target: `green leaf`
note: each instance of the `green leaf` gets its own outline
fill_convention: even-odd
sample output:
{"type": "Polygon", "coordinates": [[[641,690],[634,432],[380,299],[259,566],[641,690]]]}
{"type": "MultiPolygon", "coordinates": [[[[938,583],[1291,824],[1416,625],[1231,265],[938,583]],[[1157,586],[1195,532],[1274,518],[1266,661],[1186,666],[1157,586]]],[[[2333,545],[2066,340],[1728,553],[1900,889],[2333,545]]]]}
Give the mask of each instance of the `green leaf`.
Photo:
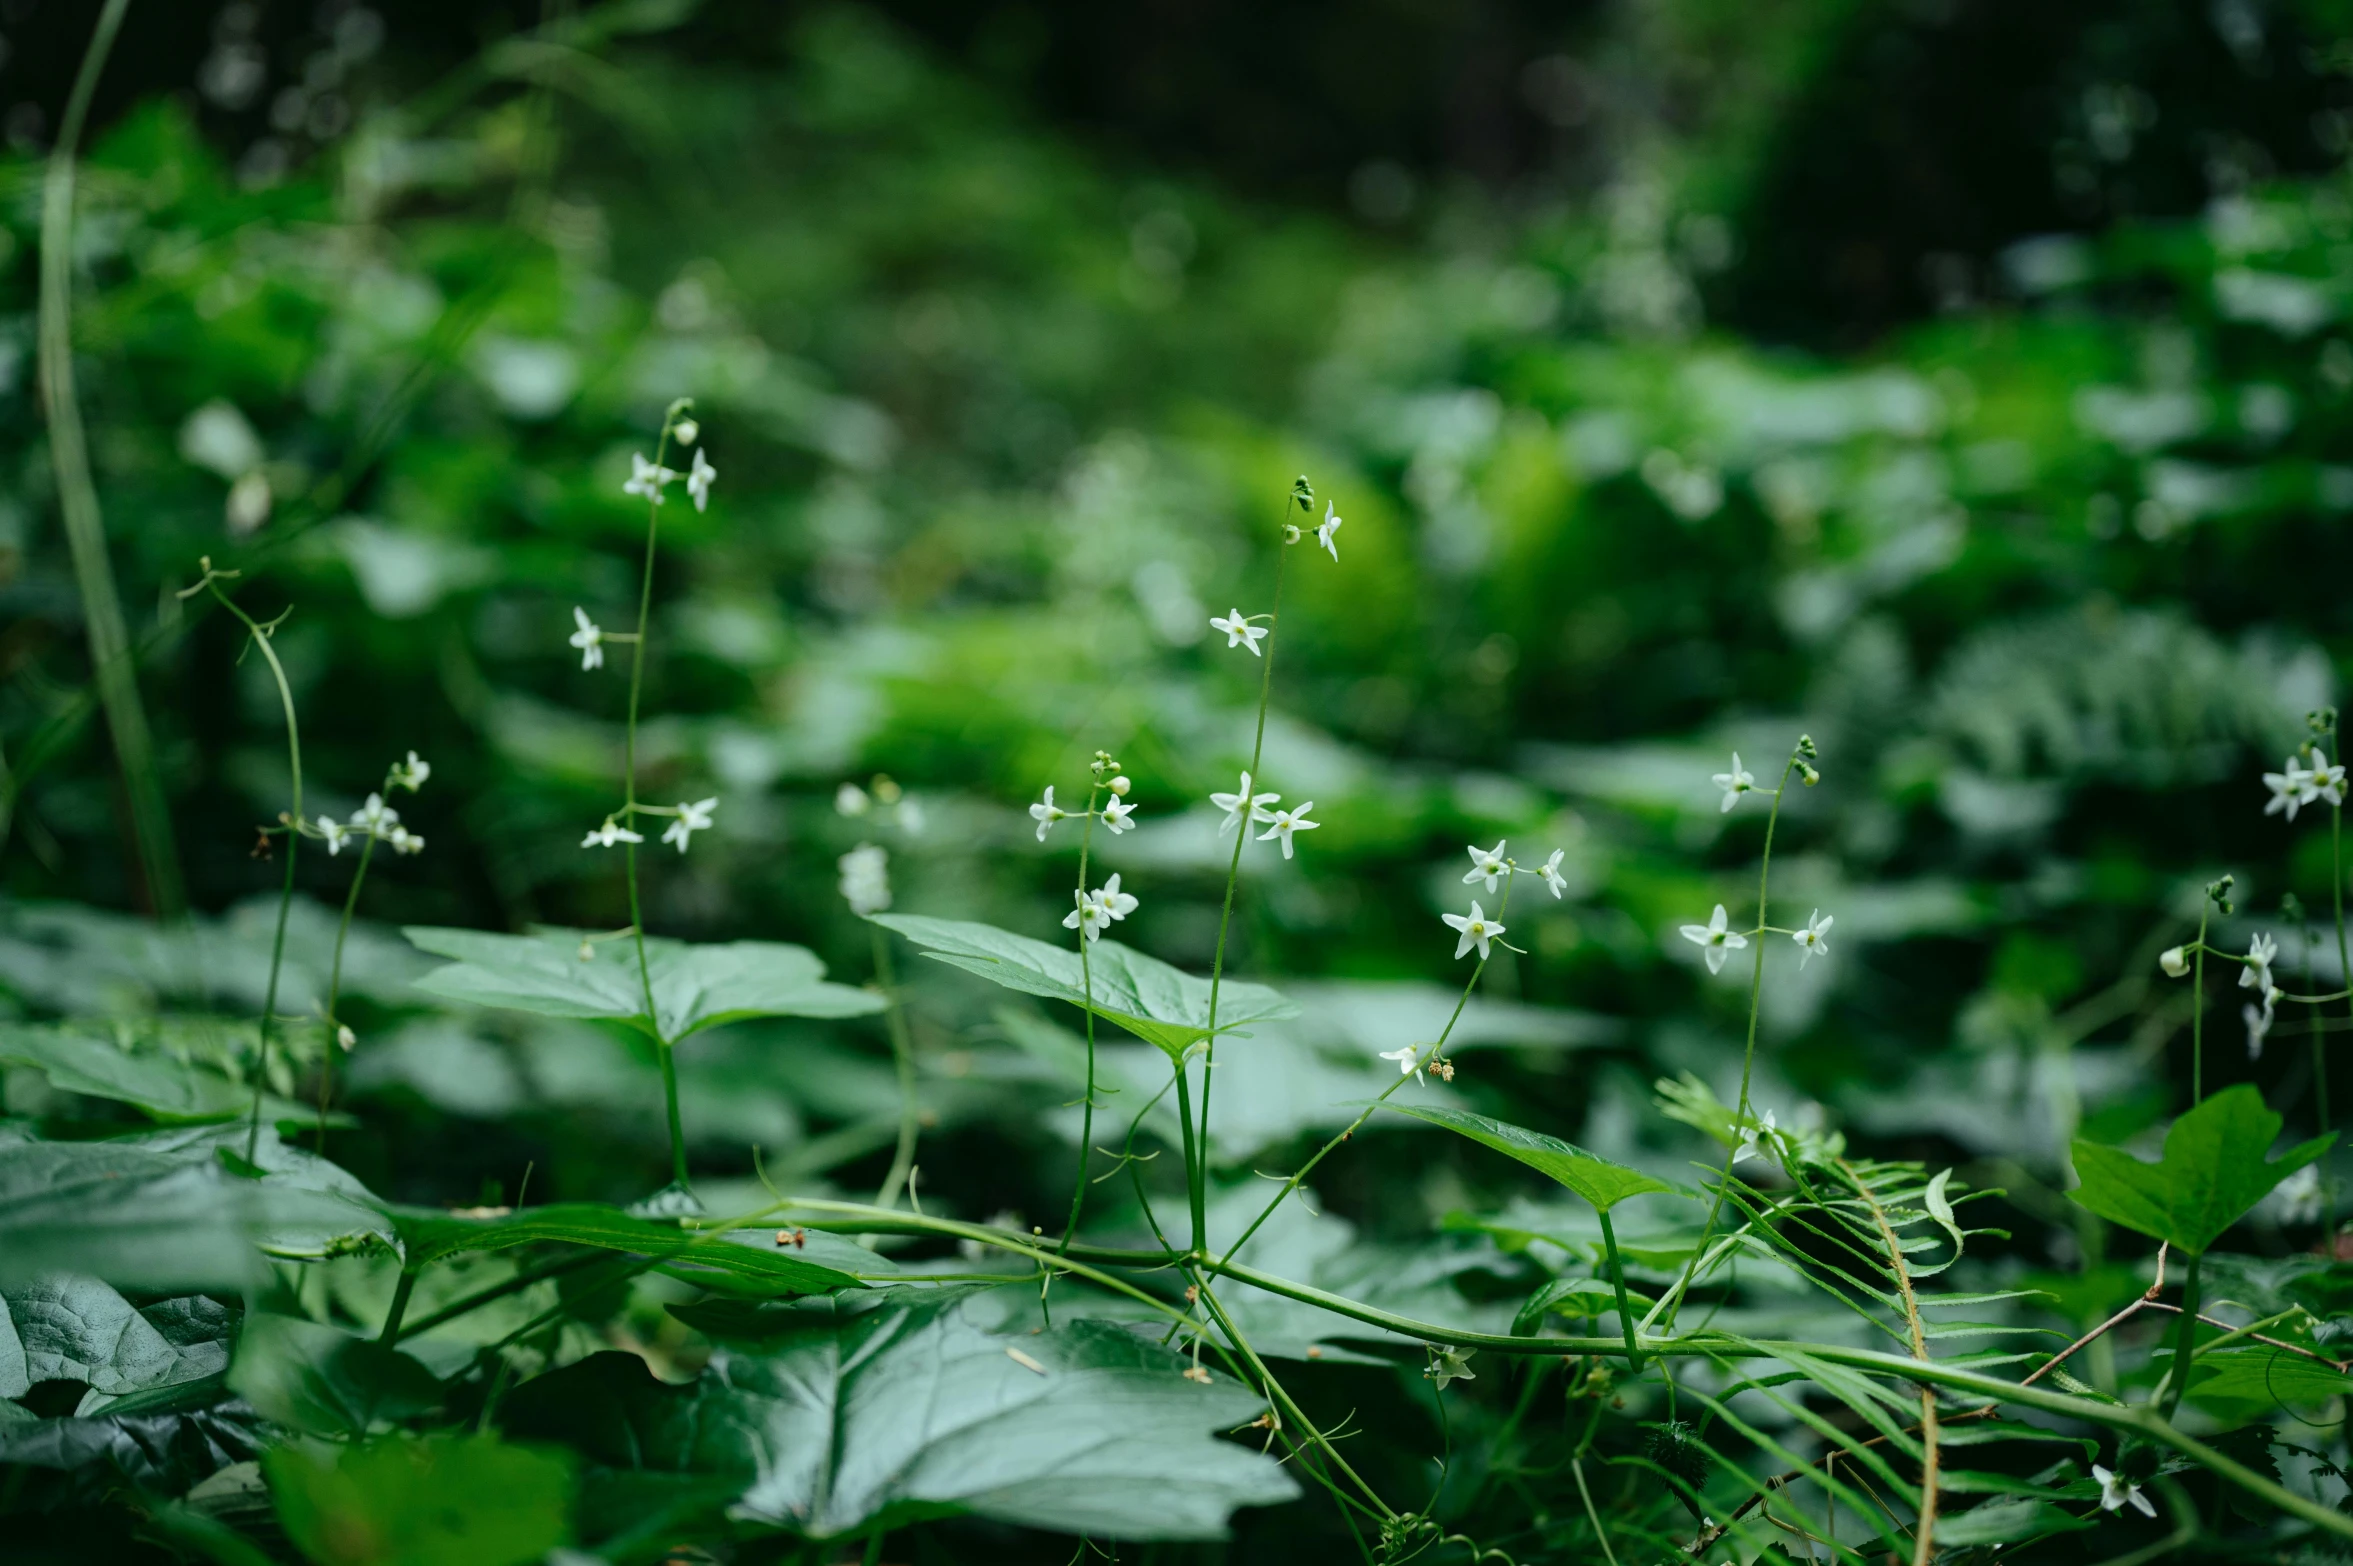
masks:
{"type": "Polygon", "coordinates": [[[2063,1508],[2045,1500],[2022,1498],[1987,1503],[1963,1511],[1951,1512],[1937,1519],[1936,1534],[1937,1542],[1955,1547],[2012,1543],[2092,1527],[2092,1520],[2079,1518],[2063,1508]]]}
{"type": "Polygon", "coordinates": [[[1109,1322],[1073,1321],[1033,1335],[997,1337],[965,1318],[966,1289],[893,1289],[840,1300],[832,1308],[774,1308],[756,1313],[761,1335],[722,1343],[702,1378],[684,1387],[659,1383],[636,1355],[602,1353],[521,1386],[504,1405],[507,1428],[521,1435],[566,1439],[595,1463],[618,1468],[736,1475],[742,1487],[733,1511],[829,1539],[919,1516],[965,1511],[1016,1524],[1112,1538],[1217,1538],[1235,1507],[1288,1501],[1298,1490],[1271,1460],[1211,1434],[1246,1423],[1263,1406],[1252,1393],[1224,1378],[1206,1386],[1184,1379],[1187,1360],[1109,1322]]]}
{"type": "Polygon", "coordinates": [[[825,982],[823,963],[803,947],[769,942],[694,944],[648,937],[644,943],[654,1002],[651,1017],[633,942],[592,943],[592,960],[581,961],[582,933],[558,931],[520,936],[435,927],[409,927],[403,932],[418,948],[456,961],[418,979],[417,987],[446,998],[558,1017],[621,1020],[671,1045],[704,1028],[761,1016],[843,1018],[882,1010],[883,999],[872,992],[825,982]]]}
{"type": "MultiPolygon", "coordinates": [[[[1026,938],[982,923],[899,915],[874,915],[871,921],[901,934],[936,959],[1016,991],[1087,1008],[1091,992],[1093,1012],[1179,1060],[1193,1044],[1209,1036],[1209,982],[1108,939],[1095,942],[1084,965],[1077,950],[1026,938]]],[[[1227,979],[1219,987],[1217,1034],[1235,1033],[1246,1024],[1296,1016],[1297,1006],[1268,987],[1227,979]]]]}
{"type": "Polygon", "coordinates": [[[33,1278],[0,1294],[0,1397],[20,1397],[33,1383],[49,1380],[78,1381],[90,1388],[76,1412],[79,1416],[98,1412],[128,1395],[209,1380],[226,1369],[234,1323],[230,1309],[204,1296],[179,1297],[136,1308],[112,1287],[91,1277],[54,1274],[33,1278]]]}
{"type": "Polygon", "coordinates": [[[1586,1151],[1554,1137],[1462,1110],[1391,1100],[1382,1107],[1455,1132],[1538,1170],[1604,1212],[1630,1197],[1653,1192],[1687,1194],[1674,1185],[1586,1151]]]}
{"type": "Polygon", "coordinates": [[[2094,1214],[2198,1256],[2290,1174],[2317,1159],[2334,1141],[2333,1131],[2291,1149],[2275,1162],[2265,1157],[2280,1132],[2283,1118],[2266,1107],[2254,1085],[2241,1083],[2211,1097],[2176,1120],[2165,1136],[2161,1160],[2150,1165],[2119,1149],[2076,1140],[2072,1155],[2080,1183],[2070,1197],[2094,1214]]]}
{"type": "MultiPolygon", "coordinates": [[[[195,1123],[238,1119],[252,1112],[252,1088],[214,1069],[158,1051],[134,1051],[125,1041],[96,1023],[68,1023],[51,1026],[0,1025],[0,1063],[40,1070],[59,1091],[126,1103],[162,1123],[195,1123]]],[[[263,1110],[266,1119],[315,1121],[315,1110],[273,1094],[265,1096],[263,1110]]],[[[349,1125],[349,1117],[330,1117],[349,1125]]]]}
{"type": "Polygon", "coordinates": [[[389,1233],[363,1187],[335,1166],[284,1145],[266,1129],[259,1142],[262,1178],[242,1179],[225,1168],[215,1153],[244,1146],[245,1127],[212,1125],[83,1142],[48,1142],[0,1134],[0,1285],[11,1285],[51,1271],[87,1274],[120,1286],[158,1289],[243,1287],[259,1270],[258,1249],[280,1255],[322,1255],[347,1246],[358,1236],[389,1233]]]}
{"type": "Polygon", "coordinates": [[[257,1312],[247,1317],[228,1376],[228,1385],[269,1419],[293,1429],[324,1436],[363,1436],[385,1422],[420,1416],[440,1406],[441,1390],[438,1380],[416,1359],[335,1327],[299,1318],[257,1312]]]}
{"type": "Polygon", "coordinates": [[[541,1242],[566,1243],[660,1258],[671,1273],[694,1280],[704,1273],[712,1285],[743,1284],[762,1294],[821,1294],[866,1286],[847,1273],[806,1257],[805,1248],[777,1247],[773,1230],[729,1232],[683,1230],[677,1223],[637,1217],[612,1207],[584,1204],[551,1204],[492,1217],[463,1217],[437,1209],[401,1208],[391,1210],[409,1265],[416,1266],[462,1252],[487,1252],[541,1242]]]}
{"type": "Polygon", "coordinates": [[[297,1446],[275,1449],[262,1460],[285,1532],[309,1560],[320,1566],[522,1566],[567,1543],[573,1487],[571,1464],[563,1454],[513,1446],[488,1437],[395,1438],[366,1445],[314,1452],[297,1446]]]}
{"type": "Polygon", "coordinates": [[[2324,1363],[2263,1344],[2199,1355],[2193,1362],[2193,1376],[2186,1396],[2208,1412],[2225,1419],[2253,1418],[2285,1406],[2309,1411],[2353,1390],[2353,1378],[2324,1363]]]}

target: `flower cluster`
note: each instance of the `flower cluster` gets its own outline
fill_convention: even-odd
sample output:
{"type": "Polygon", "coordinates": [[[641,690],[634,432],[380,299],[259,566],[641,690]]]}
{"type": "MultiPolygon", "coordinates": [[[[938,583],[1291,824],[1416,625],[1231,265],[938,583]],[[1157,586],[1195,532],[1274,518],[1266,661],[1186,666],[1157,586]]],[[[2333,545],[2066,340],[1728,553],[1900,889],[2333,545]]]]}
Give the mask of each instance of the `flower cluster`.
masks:
{"type": "Polygon", "coordinates": [[[2308,768],[2295,753],[2286,758],[2282,772],[2263,773],[2263,781],[2272,793],[2264,814],[2284,813],[2291,822],[2300,807],[2319,799],[2333,806],[2342,806],[2346,791],[2346,768],[2342,762],[2331,764],[2317,747],[2307,746],[2311,764],[2308,768]]]}
{"type": "Polygon", "coordinates": [[[661,842],[675,846],[682,855],[686,852],[693,833],[712,828],[714,812],[719,802],[717,795],[700,800],[667,806],[635,804],[607,816],[603,822],[584,836],[581,847],[611,847],[617,844],[638,844],[644,841],[643,835],[622,824],[621,817],[633,814],[669,817],[671,821],[661,834],[661,842]]]}
{"type": "Polygon", "coordinates": [[[891,906],[892,896],[887,876],[888,854],[882,847],[869,843],[862,843],[839,858],[838,865],[840,873],[839,889],[854,913],[862,916],[886,910],[891,906]]]}
{"type": "Polygon", "coordinates": [[[1098,751],[1090,764],[1095,779],[1094,790],[1095,797],[1110,796],[1099,805],[1075,811],[1063,809],[1055,803],[1055,786],[1046,785],[1041,801],[1027,807],[1036,825],[1037,841],[1044,842],[1053,826],[1064,820],[1099,818],[1115,836],[1132,828],[1134,807],[1126,798],[1132,790],[1132,781],[1121,772],[1119,763],[1104,752],[1098,751]]]}
{"type": "MultiPolygon", "coordinates": [[[[1815,955],[1828,955],[1827,937],[1835,919],[1814,908],[1804,928],[1787,930],[1766,926],[1745,932],[1731,929],[1726,905],[1718,903],[1707,924],[1691,923],[1679,927],[1683,939],[1701,947],[1710,974],[1720,973],[1731,952],[1748,948],[1750,936],[1768,933],[1786,934],[1801,950],[1801,972],[1815,955]]],[[[1743,794],[1756,791],[1755,779],[1742,765],[1737,753],[1732,754],[1730,771],[1712,776],[1711,783],[1723,791],[1721,811],[1730,812],[1743,794]]],[[[1801,736],[1790,763],[1809,787],[1820,780],[1812,762],[1817,754],[1810,736],[1801,736]]]]}
{"type": "Polygon", "coordinates": [[[398,811],[385,803],[385,793],[397,788],[416,793],[429,778],[432,768],[411,749],[404,760],[389,767],[383,789],[369,794],[359,810],[342,823],[322,815],[302,824],[303,835],[320,837],[331,856],[336,856],[347,843],[382,841],[404,856],[422,851],[426,840],[402,825],[398,811]]]}
{"type": "Polygon", "coordinates": [[[877,773],[865,788],[847,780],[837,787],[834,804],[837,813],[848,818],[867,818],[887,811],[900,831],[910,838],[920,836],[925,828],[927,816],[920,802],[907,794],[892,777],[877,773]]]}

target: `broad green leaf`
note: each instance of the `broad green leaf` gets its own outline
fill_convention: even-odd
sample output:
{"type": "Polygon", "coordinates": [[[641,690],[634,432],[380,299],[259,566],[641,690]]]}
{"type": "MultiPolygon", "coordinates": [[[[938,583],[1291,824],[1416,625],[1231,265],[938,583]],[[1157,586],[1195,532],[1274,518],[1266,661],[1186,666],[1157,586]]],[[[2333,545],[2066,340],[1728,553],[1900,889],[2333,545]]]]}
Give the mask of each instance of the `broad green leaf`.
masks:
{"type": "MultiPolygon", "coordinates": [[[[0,1064],[39,1069],[59,1091],[127,1103],[161,1123],[190,1123],[235,1120],[251,1113],[253,1088],[209,1067],[154,1050],[136,1051],[98,1023],[68,1023],[53,1025],[0,1024],[0,1064]]],[[[263,1111],[268,1121],[300,1120],[315,1123],[316,1110],[274,1094],[265,1095],[263,1111]]],[[[351,1124],[350,1117],[338,1115],[330,1123],[351,1124]]]]}
{"type": "Polygon", "coordinates": [[[1684,1194],[1677,1186],[1578,1148],[1560,1139],[1461,1110],[1391,1100],[1382,1107],[1453,1131],[1540,1171],[1604,1212],[1630,1197],[1653,1192],[1684,1194]]]}
{"type": "Polygon", "coordinates": [[[848,1017],[878,1012],[885,1002],[872,992],[823,981],[824,964],[805,948],[771,941],[694,944],[648,937],[645,944],[654,1003],[649,1017],[645,982],[631,941],[606,941],[590,944],[591,959],[582,961],[582,932],[553,931],[522,936],[433,927],[408,927],[404,932],[418,948],[456,960],[418,979],[417,987],[446,998],[558,1017],[621,1020],[672,1045],[703,1028],[759,1016],[848,1017]]]}
{"type": "Polygon", "coordinates": [[[866,1286],[839,1269],[808,1258],[807,1247],[777,1246],[774,1230],[746,1231],[740,1235],[684,1230],[677,1223],[633,1216],[615,1208],[583,1203],[550,1205],[493,1216],[467,1217],[435,1209],[393,1208],[408,1264],[416,1266],[462,1252],[484,1252],[543,1242],[566,1243],[661,1258],[672,1274],[717,1285],[744,1285],[763,1295],[820,1294],[866,1286]]]}
{"type": "Polygon", "coordinates": [[[2319,1361],[2264,1345],[2252,1345],[2197,1356],[2187,1397],[2212,1415],[2231,1420],[2259,1417],[2284,1406],[2309,1412],[2344,1394],[2353,1393],[2353,1378],[2319,1361]]]}
{"type": "Polygon", "coordinates": [[[159,1289],[243,1287],[259,1270],[258,1251],[291,1256],[323,1255],[350,1245],[356,1238],[390,1232],[362,1186],[336,1167],[283,1144],[266,1129],[258,1142],[263,1178],[242,1178],[225,1168],[220,1152],[242,1153],[246,1129],[234,1125],[184,1128],[95,1141],[50,1142],[0,1134],[0,1285],[11,1285],[51,1271],[87,1274],[120,1286],[159,1289]]]}
{"type": "Polygon", "coordinates": [[[1991,1502],[1939,1516],[1936,1528],[1936,1542],[1953,1547],[2006,1544],[2089,1528],[2095,1524],[2043,1499],[2020,1498],[1991,1502]]]}
{"type": "Polygon", "coordinates": [[[993,1336],[965,1317],[963,1289],[898,1289],[842,1298],[829,1308],[772,1308],[756,1313],[763,1334],[722,1343],[703,1376],[686,1387],[661,1384],[634,1355],[602,1353],[521,1386],[505,1403],[505,1427],[522,1437],[562,1438],[609,1468],[735,1475],[742,1488],[732,1511],[828,1539],[918,1516],[964,1511],[1022,1525],[1111,1538],[1217,1538],[1235,1507],[1288,1501],[1298,1490],[1271,1460],[1212,1434],[1246,1423],[1263,1406],[1252,1393],[1222,1376],[1206,1387],[1183,1377],[1188,1360],[1114,1324],[1078,1320],[1033,1335],[993,1336]]]}
{"type": "Polygon", "coordinates": [[[2075,1202],[2102,1217],[2198,1256],[2290,1174],[2319,1158],[2335,1139],[2333,1131],[2291,1149],[2275,1162],[2265,1158],[2282,1127],[2282,1118],[2267,1108],[2255,1086],[2241,1083],[2211,1097],[2176,1120],[2166,1135],[2160,1160],[2150,1165],[2119,1149],[2076,1140],[2072,1155],[2080,1185],[2070,1194],[2075,1202]]]}
{"type": "Polygon", "coordinates": [[[321,1436],[362,1437],[384,1422],[413,1417],[432,1411],[440,1404],[440,1384],[421,1363],[407,1355],[332,1326],[303,1319],[256,1312],[246,1319],[229,1372],[228,1385],[263,1414],[283,1426],[321,1436]]]}
{"type": "MultiPolygon", "coordinates": [[[[982,923],[900,915],[874,915],[872,921],[905,936],[932,957],[1016,991],[1087,1008],[1091,994],[1093,1013],[1180,1059],[1193,1044],[1209,1036],[1210,983],[1106,938],[1094,943],[1084,964],[1077,950],[1024,937],[982,923]]],[[[1267,987],[1226,979],[1218,987],[1217,1033],[1234,1033],[1250,1023],[1296,1016],[1297,1006],[1267,987]]]]}
{"type": "Polygon", "coordinates": [[[567,1543],[574,1485],[571,1464],[564,1454],[514,1446],[486,1437],[435,1436],[418,1439],[398,1437],[358,1446],[314,1450],[294,1445],[273,1450],[262,1460],[286,1534],[315,1566],[522,1566],[567,1543]]]}
{"type": "Polygon", "coordinates": [[[227,1367],[234,1324],[230,1309],[202,1295],[170,1299],[139,1308],[98,1279],[64,1274],[38,1276],[0,1293],[0,1397],[20,1397],[32,1383],[48,1380],[80,1381],[90,1388],[76,1413],[96,1413],[127,1395],[216,1378],[227,1367]]]}
{"type": "MultiPolygon", "coordinates": [[[[126,1479],[153,1494],[177,1495],[224,1467],[252,1458],[262,1447],[263,1427],[260,1417],[244,1405],[231,1399],[197,1411],[128,1416],[116,1411],[90,1417],[35,1418],[15,1403],[0,1402],[0,1465],[20,1465],[71,1477],[83,1471],[100,1487],[114,1490],[126,1479]]],[[[35,1478],[31,1490],[60,1489],[60,1481],[35,1478]]]]}

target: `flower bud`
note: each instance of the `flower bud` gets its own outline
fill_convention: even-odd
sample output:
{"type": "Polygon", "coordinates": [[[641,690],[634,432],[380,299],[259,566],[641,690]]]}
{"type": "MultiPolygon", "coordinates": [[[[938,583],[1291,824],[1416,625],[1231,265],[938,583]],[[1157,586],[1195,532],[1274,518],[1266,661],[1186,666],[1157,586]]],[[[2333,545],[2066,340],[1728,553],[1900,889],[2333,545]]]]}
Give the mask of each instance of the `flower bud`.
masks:
{"type": "Polygon", "coordinates": [[[336,1042],[343,1051],[348,1052],[355,1048],[357,1040],[354,1031],[347,1025],[339,1025],[337,1029],[336,1042]]]}
{"type": "Polygon", "coordinates": [[[2183,947],[2175,946],[2164,951],[2160,957],[2160,967],[2168,977],[2181,978],[2188,972],[2189,965],[2187,956],[2183,947]]]}
{"type": "Polygon", "coordinates": [[[1122,775],[1113,777],[1107,786],[1114,795],[1124,799],[1128,795],[1132,787],[1131,780],[1122,775]]]}
{"type": "Polygon", "coordinates": [[[699,425],[693,418],[686,418],[679,421],[674,428],[675,438],[682,447],[694,445],[699,435],[699,425]]]}
{"type": "Polygon", "coordinates": [[[1287,545],[1294,545],[1300,542],[1302,535],[1301,529],[1296,524],[1286,524],[1284,531],[1284,540],[1287,545]]]}
{"type": "Polygon", "coordinates": [[[578,949],[578,960],[584,963],[593,962],[595,954],[591,942],[584,938],[578,949]]]}

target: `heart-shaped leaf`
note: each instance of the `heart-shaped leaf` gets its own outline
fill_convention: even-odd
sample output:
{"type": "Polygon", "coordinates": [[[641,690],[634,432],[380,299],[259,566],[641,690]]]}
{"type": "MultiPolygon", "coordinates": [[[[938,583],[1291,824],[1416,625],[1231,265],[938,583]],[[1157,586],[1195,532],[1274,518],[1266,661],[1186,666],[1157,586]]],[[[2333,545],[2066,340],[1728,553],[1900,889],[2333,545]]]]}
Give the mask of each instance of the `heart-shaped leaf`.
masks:
{"type": "Polygon", "coordinates": [[[2121,1149],[2076,1140],[2071,1153],[2080,1185],[2070,1194],[2074,1201],[2099,1216],[2198,1256],[2290,1174],[2319,1158],[2335,1140],[2333,1131],[2290,1149],[2276,1162],[2266,1157],[2283,1125],[2282,1117],[2267,1108],[2254,1085],[2240,1084],[2213,1095],[2175,1121],[2166,1134],[2159,1162],[2149,1165],[2121,1149]]]}
{"type": "Polygon", "coordinates": [[[885,1002],[872,992],[823,981],[824,964],[804,947],[768,942],[693,944],[648,937],[642,974],[633,941],[587,942],[581,932],[553,931],[521,936],[436,927],[407,927],[404,932],[418,948],[455,960],[417,980],[417,987],[446,998],[558,1017],[621,1020],[671,1045],[704,1028],[763,1015],[841,1018],[878,1012],[885,1002]],[[654,1002],[649,1015],[646,998],[648,973],[654,1002]]]}
{"type": "Polygon", "coordinates": [[[674,1387],[655,1380],[637,1356],[604,1352],[519,1387],[503,1408],[505,1427],[516,1436],[561,1438],[609,1467],[737,1476],[736,1515],[781,1523],[816,1538],[835,1538],[917,1516],[966,1511],[1021,1525],[1126,1539],[1219,1537],[1233,1508],[1289,1500],[1297,1489],[1271,1460],[1212,1434],[1247,1422],[1262,1406],[1256,1395],[1223,1378],[1205,1387],[1185,1378],[1188,1360],[1111,1323],[1078,1320],[1027,1336],[998,1337],[965,1318],[962,1290],[929,1288],[846,1297],[825,1308],[773,1308],[738,1317],[761,1332],[724,1343],[696,1383],[674,1387]]]}
{"type": "MultiPolygon", "coordinates": [[[[540,1242],[567,1243],[658,1258],[673,1275],[714,1274],[713,1283],[735,1280],[764,1295],[821,1294],[866,1286],[847,1273],[806,1257],[804,1248],[775,1245],[772,1230],[735,1235],[713,1231],[689,1231],[669,1222],[633,1216],[615,1208],[583,1203],[550,1205],[493,1216],[466,1217],[435,1209],[392,1209],[410,1267],[463,1252],[487,1252],[540,1242]]],[[[878,1271],[888,1267],[873,1257],[878,1271]]]]}
{"type": "Polygon", "coordinates": [[[1687,1194],[1672,1184],[1585,1151],[1560,1139],[1462,1110],[1391,1101],[1384,1108],[1448,1129],[1515,1159],[1543,1173],[1605,1212],[1627,1198],[1653,1192],[1687,1194]]]}
{"type": "MultiPolygon", "coordinates": [[[[1091,995],[1093,1012],[1180,1060],[1193,1044],[1209,1036],[1210,982],[1110,940],[1095,941],[1084,963],[1076,950],[1031,939],[981,923],[899,915],[875,915],[873,921],[906,937],[930,956],[1012,990],[1087,1008],[1091,995]]],[[[1233,1033],[1247,1024],[1297,1015],[1296,1005],[1270,988],[1228,979],[1218,986],[1217,1034],[1233,1033]]]]}
{"type": "Polygon", "coordinates": [[[256,1312],[246,1319],[229,1372],[228,1385],[271,1420],[289,1428],[325,1436],[358,1437],[384,1422],[422,1415],[438,1407],[442,1389],[434,1376],[413,1357],[329,1325],[299,1318],[256,1312]]]}
{"type": "Polygon", "coordinates": [[[201,1381],[219,1375],[227,1366],[234,1319],[228,1308],[205,1296],[186,1296],[137,1307],[108,1285],[90,1277],[52,1274],[31,1279],[0,1294],[0,1397],[19,1397],[34,1383],[47,1380],[78,1381],[90,1388],[76,1413],[93,1414],[125,1395],[201,1381]]]}

